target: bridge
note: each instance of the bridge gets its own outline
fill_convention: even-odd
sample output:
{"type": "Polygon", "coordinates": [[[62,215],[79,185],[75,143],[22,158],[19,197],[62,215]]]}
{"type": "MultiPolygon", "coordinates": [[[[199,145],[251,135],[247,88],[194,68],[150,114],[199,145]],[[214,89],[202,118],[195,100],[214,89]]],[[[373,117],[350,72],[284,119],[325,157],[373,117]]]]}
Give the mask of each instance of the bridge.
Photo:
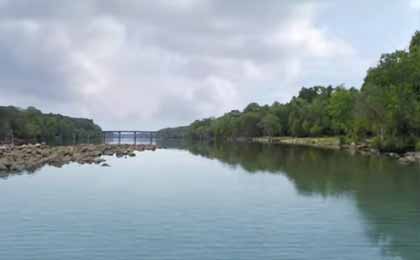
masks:
{"type": "Polygon", "coordinates": [[[121,143],[121,139],[124,137],[129,137],[134,139],[134,143],[136,144],[138,138],[143,138],[143,139],[147,138],[150,139],[151,144],[153,140],[153,139],[157,137],[158,132],[156,131],[151,131],[131,130],[108,130],[106,131],[102,131],[103,137],[105,142],[106,138],[118,138],[118,143],[121,143]]]}

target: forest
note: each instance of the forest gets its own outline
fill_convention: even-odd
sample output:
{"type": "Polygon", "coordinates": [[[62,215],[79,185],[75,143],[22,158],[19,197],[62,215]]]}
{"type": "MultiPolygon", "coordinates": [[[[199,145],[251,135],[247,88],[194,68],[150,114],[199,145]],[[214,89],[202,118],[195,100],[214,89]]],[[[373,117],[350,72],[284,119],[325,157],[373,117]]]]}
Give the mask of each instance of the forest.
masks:
{"type": "Polygon", "coordinates": [[[4,142],[8,143],[12,141],[19,143],[34,142],[61,143],[91,139],[101,136],[101,128],[95,124],[92,120],[80,118],[73,118],[57,114],[45,114],[33,107],[28,107],[27,109],[23,109],[11,106],[0,106],[0,143],[4,142]]]}
{"type": "Polygon", "coordinates": [[[186,135],[194,139],[235,139],[241,137],[281,136],[306,137],[340,136],[340,140],[345,143],[367,141],[373,146],[382,151],[404,152],[409,150],[420,149],[420,34],[418,30],[412,38],[408,49],[382,55],[377,65],[368,70],[362,86],[358,89],[354,88],[347,88],[343,85],[337,86],[317,86],[301,89],[297,96],[293,97],[290,102],[284,104],[276,102],[271,105],[262,106],[256,103],[251,103],[241,111],[237,110],[231,111],[218,118],[208,118],[196,121],[189,125],[186,135]]]}

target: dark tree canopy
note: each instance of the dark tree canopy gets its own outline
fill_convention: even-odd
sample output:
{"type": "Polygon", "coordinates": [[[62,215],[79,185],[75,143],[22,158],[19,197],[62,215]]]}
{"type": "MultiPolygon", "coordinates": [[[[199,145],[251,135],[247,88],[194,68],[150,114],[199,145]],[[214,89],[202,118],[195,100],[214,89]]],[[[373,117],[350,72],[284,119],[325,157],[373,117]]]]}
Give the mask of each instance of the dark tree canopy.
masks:
{"type": "Polygon", "coordinates": [[[76,136],[79,138],[84,138],[97,136],[101,136],[101,128],[95,124],[92,120],[88,119],[67,117],[57,114],[44,114],[39,110],[33,107],[29,107],[25,109],[10,106],[8,107],[0,107],[0,142],[12,137],[18,139],[24,142],[49,142],[57,140],[63,142],[67,140],[71,140],[76,136]]]}
{"type": "Polygon", "coordinates": [[[420,46],[420,31],[416,31],[410,43],[409,50],[410,52],[414,52],[417,51],[420,46]]]}

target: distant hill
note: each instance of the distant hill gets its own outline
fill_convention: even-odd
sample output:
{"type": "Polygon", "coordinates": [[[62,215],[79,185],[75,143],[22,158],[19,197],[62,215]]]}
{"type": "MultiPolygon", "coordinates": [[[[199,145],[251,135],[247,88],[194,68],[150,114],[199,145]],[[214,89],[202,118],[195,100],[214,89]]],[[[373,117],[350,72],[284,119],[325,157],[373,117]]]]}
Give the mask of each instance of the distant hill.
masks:
{"type": "Polygon", "coordinates": [[[29,142],[67,142],[75,140],[83,140],[89,138],[100,137],[102,133],[101,128],[90,119],[80,118],[75,118],[51,113],[45,114],[33,107],[29,107],[25,109],[12,106],[0,106],[0,142],[10,142],[12,136],[15,141],[24,143],[29,142]]]}

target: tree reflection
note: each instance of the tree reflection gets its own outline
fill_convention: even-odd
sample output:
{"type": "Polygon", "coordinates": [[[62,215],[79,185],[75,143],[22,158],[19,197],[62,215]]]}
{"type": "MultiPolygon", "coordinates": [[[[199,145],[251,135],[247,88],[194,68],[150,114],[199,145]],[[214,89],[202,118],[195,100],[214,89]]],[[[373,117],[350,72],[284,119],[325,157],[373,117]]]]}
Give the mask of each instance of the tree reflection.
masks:
{"type": "Polygon", "coordinates": [[[403,259],[411,260],[420,259],[420,168],[416,166],[403,166],[390,159],[366,156],[354,155],[344,152],[292,146],[250,144],[202,143],[189,143],[185,146],[192,154],[218,160],[232,167],[241,167],[251,174],[266,172],[285,175],[293,183],[300,194],[305,196],[320,195],[325,197],[330,196],[352,196],[365,224],[367,234],[372,241],[381,246],[384,256],[398,256],[403,259]]]}

